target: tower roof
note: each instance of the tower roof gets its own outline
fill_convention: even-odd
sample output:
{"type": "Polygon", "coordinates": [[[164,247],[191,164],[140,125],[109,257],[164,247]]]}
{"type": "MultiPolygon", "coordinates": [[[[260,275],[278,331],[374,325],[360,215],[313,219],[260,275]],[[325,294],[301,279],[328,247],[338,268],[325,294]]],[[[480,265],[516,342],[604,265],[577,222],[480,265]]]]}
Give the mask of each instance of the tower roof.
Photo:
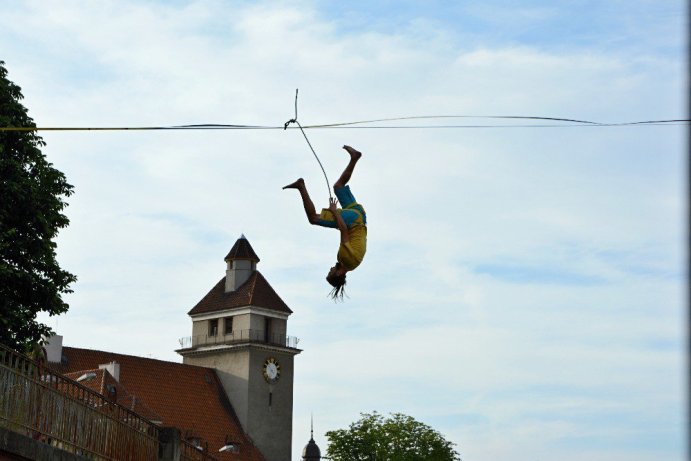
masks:
{"type": "Polygon", "coordinates": [[[252,260],[256,262],[261,261],[254,251],[249,242],[243,234],[235,243],[231,249],[228,254],[224,259],[225,261],[237,259],[245,259],[252,260]]]}
{"type": "Polygon", "coordinates": [[[302,459],[304,461],[321,461],[321,455],[320,450],[313,438],[313,418],[311,418],[311,422],[310,439],[307,445],[303,448],[302,459]]]}
{"type": "Polygon", "coordinates": [[[313,438],[311,438],[308,443],[303,449],[302,458],[305,461],[317,461],[321,459],[321,455],[320,450],[313,438]]]}
{"type": "Polygon", "coordinates": [[[222,278],[187,314],[191,315],[214,312],[237,308],[252,306],[265,308],[281,312],[291,314],[292,311],[274,290],[260,272],[255,270],[248,280],[240,286],[237,290],[230,292],[225,292],[225,278],[222,278]]]}

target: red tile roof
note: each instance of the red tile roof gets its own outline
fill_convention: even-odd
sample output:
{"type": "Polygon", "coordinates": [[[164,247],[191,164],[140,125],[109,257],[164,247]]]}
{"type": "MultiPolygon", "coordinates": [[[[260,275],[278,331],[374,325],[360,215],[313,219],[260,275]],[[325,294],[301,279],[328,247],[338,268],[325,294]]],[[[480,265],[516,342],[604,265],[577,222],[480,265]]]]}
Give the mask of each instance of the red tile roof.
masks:
{"type": "Polygon", "coordinates": [[[135,396],[130,394],[123,385],[118,382],[107,370],[101,369],[92,369],[66,373],[65,376],[71,379],[76,380],[83,375],[90,373],[95,375],[93,378],[82,380],[80,384],[108,398],[112,398],[107,386],[112,386],[116,389],[115,398],[116,403],[155,423],[160,423],[164,420],[160,415],[151,409],[140,399],[135,396]]]}
{"type": "Polygon", "coordinates": [[[219,311],[250,306],[261,307],[285,313],[291,314],[292,311],[274,290],[259,271],[254,271],[247,281],[236,290],[232,292],[225,293],[225,278],[223,278],[214,286],[204,298],[188,312],[188,315],[192,315],[219,311]]]}
{"type": "MultiPolygon", "coordinates": [[[[63,347],[63,364],[51,364],[56,371],[73,376],[77,371],[81,375],[84,370],[90,370],[96,372],[99,365],[116,361],[120,366],[120,385],[155,414],[160,415],[163,426],[173,426],[180,429],[185,438],[197,437],[201,439],[203,444],[208,443],[209,453],[221,461],[266,461],[258,449],[254,446],[244,432],[224,391],[215,370],[208,368],[102,351],[69,347],[63,347]],[[240,453],[217,452],[225,443],[226,437],[240,443],[240,453]]],[[[100,372],[101,380],[94,379],[94,385],[101,388],[104,374],[100,372]]]]}

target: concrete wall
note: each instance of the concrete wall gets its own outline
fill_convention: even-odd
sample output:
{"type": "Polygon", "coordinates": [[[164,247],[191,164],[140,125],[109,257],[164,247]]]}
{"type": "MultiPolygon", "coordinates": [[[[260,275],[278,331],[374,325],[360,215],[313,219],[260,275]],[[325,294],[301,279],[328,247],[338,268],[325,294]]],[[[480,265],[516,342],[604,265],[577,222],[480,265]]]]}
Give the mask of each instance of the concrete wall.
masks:
{"type": "Polygon", "coordinates": [[[250,436],[254,443],[268,461],[290,461],[292,442],[293,389],[294,371],[294,357],[292,353],[269,350],[253,345],[215,354],[206,354],[183,357],[183,363],[214,368],[245,432],[250,436]],[[264,364],[268,358],[274,358],[280,366],[280,376],[277,382],[271,384],[266,381],[263,375],[264,364]]]}
{"type": "MultiPolygon", "coordinates": [[[[280,334],[285,335],[287,330],[287,320],[283,319],[276,318],[270,317],[272,318],[268,318],[271,323],[270,333],[274,335],[278,335],[280,334]]],[[[267,317],[260,315],[252,315],[250,322],[250,329],[260,331],[264,331],[267,317]]]]}
{"type": "MultiPolygon", "coordinates": [[[[237,332],[249,330],[254,330],[258,332],[264,332],[267,317],[261,315],[241,314],[233,316],[228,315],[217,318],[218,322],[218,326],[217,339],[220,341],[225,332],[225,319],[232,316],[233,327],[233,332],[237,332]]],[[[287,332],[287,320],[276,318],[269,318],[270,324],[270,331],[272,338],[276,338],[280,335],[286,336],[287,332]]],[[[192,334],[193,338],[206,337],[209,332],[209,319],[193,321],[192,334]]],[[[202,338],[202,345],[204,341],[202,338]]]]}
{"type": "Polygon", "coordinates": [[[201,320],[199,321],[193,321],[192,332],[192,336],[195,337],[200,336],[204,336],[208,334],[208,320],[201,320]]]}
{"type": "MultiPolygon", "coordinates": [[[[218,322],[218,334],[223,335],[225,331],[225,319],[229,317],[233,317],[233,331],[237,331],[253,329],[262,330],[263,332],[264,325],[263,321],[256,322],[257,315],[243,314],[238,315],[226,314],[217,318],[218,322]],[[250,318],[254,318],[251,322],[250,318]]],[[[209,332],[209,319],[203,320],[194,320],[192,327],[192,337],[207,336],[209,332]]],[[[274,319],[274,321],[282,326],[283,330],[283,334],[285,334],[285,329],[286,321],[281,319],[274,319]]]]}
{"type": "Polygon", "coordinates": [[[236,260],[232,261],[228,261],[228,266],[226,273],[225,292],[231,292],[237,290],[252,274],[256,268],[256,264],[254,262],[247,260],[236,260]]]}
{"type": "Polygon", "coordinates": [[[249,373],[249,400],[248,405],[251,410],[248,416],[248,432],[257,446],[268,461],[290,461],[292,442],[293,389],[294,369],[294,355],[292,354],[253,348],[250,354],[249,373]],[[273,357],[280,366],[280,377],[275,383],[271,384],[266,381],[263,375],[263,366],[267,359],[273,357]]]}
{"type": "MultiPolygon", "coordinates": [[[[85,457],[64,451],[49,444],[0,427],[0,461],[86,461],[93,458],[85,457]]],[[[180,461],[180,430],[175,428],[161,428],[159,436],[159,450],[158,461],[180,461]]]]}
{"type": "Polygon", "coordinates": [[[287,320],[283,319],[273,318],[271,320],[271,330],[272,334],[279,335],[287,335],[287,320]]]}
{"type": "Polygon", "coordinates": [[[85,461],[89,459],[78,455],[67,452],[43,442],[39,441],[18,433],[10,431],[4,428],[0,428],[0,460],[5,461],[23,461],[27,460],[36,461],[85,461]]]}
{"type": "Polygon", "coordinates": [[[233,321],[234,325],[233,329],[238,331],[243,330],[247,330],[251,329],[251,323],[250,319],[251,315],[248,314],[235,315],[233,321]]]}
{"type": "MultiPolygon", "coordinates": [[[[229,317],[233,317],[233,331],[250,330],[264,331],[266,319],[268,318],[262,315],[245,313],[236,315],[227,314],[217,317],[218,323],[218,332],[222,335],[225,330],[225,319],[229,317]]],[[[202,320],[193,320],[192,331],[192,336],[204,336],[208,335],[209,329],[209,318],[202,320]]],[[[287,335],[287,320],[278,318],[271,317],[271,334],[287,335]]]]}
{"type": "Polygon", "coordinates": [[[183,357],[183,363],[216,369],[217,374],[243,428],[248,433],[247,427],[248,421],[248,399],[249,373],[250,367],[249,362],[250,356],[248,347],[236,350],[217,354],[208,354],[183,357]]]}

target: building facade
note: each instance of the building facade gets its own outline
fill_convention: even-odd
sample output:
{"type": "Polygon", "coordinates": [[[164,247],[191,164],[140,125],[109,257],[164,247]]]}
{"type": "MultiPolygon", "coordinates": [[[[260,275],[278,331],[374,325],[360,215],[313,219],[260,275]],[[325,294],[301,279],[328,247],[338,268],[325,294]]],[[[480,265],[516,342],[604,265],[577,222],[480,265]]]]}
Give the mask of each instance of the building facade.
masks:
{"type": "MultiPolygon", "coordinates": [[[[259,258],[243,235],[234,245],[226,257],[226,274],[188,313],[192,320],[192,336],[181,339],[179,352],[184,363],[171,362],[110,352],[63,346],[61,336],[52,337],[46,347],[46,366],[75,388],[84,388],[144,419],[155,431],[173,429],[179,433],[181,450],[188,450],[193,455],[221,461],[291,461],[292,437],[294,357],[301,352],[297,347],[297,339],[287,335],[287,322],[292,312],[256,268],[259,258]]],[[[45,432],[46,438],[55,438],[54,434],[45,432]]]]}
{"type": "Polygon", "coordinates": [[[243,429],[268,461],[289,461],[291,456],[293,403],[294,358],[300,351],[297,347],[297,339],[287,335],[287,321],[292,312],[256,268],[259,259],[246,238],[241,235],[226,257],[226,275],[188,313],[192,320],[192,336],[181,339],[181,349],[177,350],[185,364],[215,369],[243,429]]]}

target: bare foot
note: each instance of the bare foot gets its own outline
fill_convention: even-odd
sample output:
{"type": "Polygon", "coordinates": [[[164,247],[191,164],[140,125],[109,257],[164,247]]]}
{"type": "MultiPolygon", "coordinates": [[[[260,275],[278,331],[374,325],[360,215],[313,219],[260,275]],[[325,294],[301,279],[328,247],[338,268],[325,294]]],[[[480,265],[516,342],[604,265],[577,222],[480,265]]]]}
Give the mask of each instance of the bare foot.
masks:
{"type": "Polygon", "coordinates": [[[288,189],[292,188],[295,189],[300,189],[304,187],[304,182],[303,178],[300,178],[294,182],[283,187],[282,189],[288,189]]]}
{"type": "Polygon", "coordinates": [[[359,160],[362,155],[363,154],[350,146],[344,144],[343,149],[344,149],[348,152],[351,157],[351,159],[358,160],[359,160]]]}

